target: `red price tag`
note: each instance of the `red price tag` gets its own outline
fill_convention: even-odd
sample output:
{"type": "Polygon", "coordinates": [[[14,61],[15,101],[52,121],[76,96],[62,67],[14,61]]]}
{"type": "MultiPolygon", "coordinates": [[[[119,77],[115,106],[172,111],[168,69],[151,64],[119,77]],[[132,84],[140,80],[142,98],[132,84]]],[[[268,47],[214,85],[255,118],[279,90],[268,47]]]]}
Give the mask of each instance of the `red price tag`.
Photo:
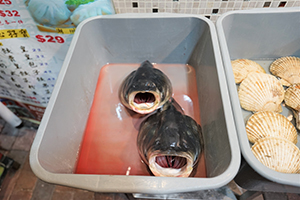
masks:
{"type": "Polygon", "coordinates": [[[46,42],[55,43],[63,43],[65,42],[63,38],[61,36],[57,36],[45,35],[46,36],[40,35],[36,35],[37,41],[42,43],[46,42]]]}
{"type": "Polygon", "coordinates": [[[20,15],[18,11],[16,10],[10,10],[12,11],[8,10],[0,10],[0,16],[3,17],[20,17],[20,15]]]}
{"type": "Polygon", "coordinates": [[[11,0],[0,0],[0,5],[11,5],[12,4],[11,0]]]}

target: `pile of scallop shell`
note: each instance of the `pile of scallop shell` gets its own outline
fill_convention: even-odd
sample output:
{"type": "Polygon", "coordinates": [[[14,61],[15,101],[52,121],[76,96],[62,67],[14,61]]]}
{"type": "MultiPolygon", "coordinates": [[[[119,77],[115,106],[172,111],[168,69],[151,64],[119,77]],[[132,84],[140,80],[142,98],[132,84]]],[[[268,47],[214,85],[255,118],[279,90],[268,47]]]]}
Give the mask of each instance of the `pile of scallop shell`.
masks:
{"type": "Polygon", "coordinates": [[[256,158],[263,164],[268,167],[279,172],[286,173],[300,173],[300,149],[296,146],[297,140],[297,132],[296,128],[300,131],[300,58],[288,56],[282,57],[276,60],[271,64],[269,69],[272,74],[267,74],[265,70],[256,62],[246,59],[238,59],[231,62],[236,84],[239,84],[238,91],[241,107],[246,110],[253,112],[246,124],[246,130],[249,141],[254,144],[251,149],[256,158]],[[296,127],[283,115],[278,113],[282,112],[282,103],[291,110],[296,121],[296,127]]]}

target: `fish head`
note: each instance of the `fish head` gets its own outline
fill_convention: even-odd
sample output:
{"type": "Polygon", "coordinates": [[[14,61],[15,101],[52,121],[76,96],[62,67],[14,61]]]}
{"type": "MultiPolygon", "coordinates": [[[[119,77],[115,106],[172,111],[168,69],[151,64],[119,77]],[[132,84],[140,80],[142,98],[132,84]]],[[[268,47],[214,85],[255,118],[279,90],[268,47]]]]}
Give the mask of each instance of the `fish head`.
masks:
{"type": "Polygon", "coordinates": [[[189,137],[195,135],[184,128],[185,130],[178,128],[178,126],[173,123],[166,123],[165,126],[162,126],[158,133],[162,133],[154,140],[152,147],[148,149],[149,154],[147,156],[150,169],[155,176],[176,177],[188,177],[198,163],[200,156],[201,150],[201,146],[200,142],[197,137],[189,137]],[[194,141],[191,140],[194,139],[194,141]]]}
{"type": "Polygon", "coordinates": [[[119,94],[122,103],[128,108],[138,113],[143,114],[147,114],[152,112],[161,107],[165,103],[171,99],[172,93],[172,88],[171,83],[167,76],[162,72],[154,67],[149,61],[144,61],[139,68],[127,76],[127,77],[123,82],[120,89],[119,94]]]}
{"type": "Polygon", "coordinates": [[[173,103],[169,103],[155,113],[151,115],[142,122],[137,139],[137,143],[141,157],[146,165],[147,164],[152,173],[156,176],[173,177],[186,177],[190,176],[193,170],[198,164],[203,148],[203,141],[201,127],[197,122],[190,117],[177,110],[173,103]]]}

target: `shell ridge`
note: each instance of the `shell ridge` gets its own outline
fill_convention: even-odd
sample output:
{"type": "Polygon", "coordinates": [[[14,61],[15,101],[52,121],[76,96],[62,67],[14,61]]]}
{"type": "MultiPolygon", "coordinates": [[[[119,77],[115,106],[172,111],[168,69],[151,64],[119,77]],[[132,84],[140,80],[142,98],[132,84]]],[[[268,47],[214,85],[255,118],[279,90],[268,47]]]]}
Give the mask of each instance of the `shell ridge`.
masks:
{"type": "Polygon", "coordinates": [[[285,173],[295,173],[299,172],[300,168],[300,151],[297,146],[288,140],[283,138],[273,137],[268,137],[261,139],[256,142],[251,149],[256,158],[266,166],[274,170],[285,173]]]}
{"type": "Polygon", "coordinates": [[[281,137],[286,139],[296,144],[297,142],[297,131],[293,124],[284,116],[278,113],[269,111],[262,111],[254,114],[249,118],[246,124],[246,131],[248,138],[250,142],[254,143],[260,139],[266,137],[281,137]]]}
{"type": "Polygon", "coordinates": [[[285,57],[282,57],[275,60],[270,66],[270,72],[274,75],[281,78],[286,80],[287,81],[291,84],[293,84],[300,83],[300,58],[298,57],[289,56],[285,57]]]}

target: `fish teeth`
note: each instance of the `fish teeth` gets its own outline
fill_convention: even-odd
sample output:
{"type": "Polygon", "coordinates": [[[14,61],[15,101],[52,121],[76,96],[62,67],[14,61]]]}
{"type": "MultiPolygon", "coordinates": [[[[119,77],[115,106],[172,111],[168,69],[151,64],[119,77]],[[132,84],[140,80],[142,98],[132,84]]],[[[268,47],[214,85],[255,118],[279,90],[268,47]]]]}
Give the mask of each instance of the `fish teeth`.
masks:
{"type": "Polygon", "coordinates": [[[138,108],[143,109],[147,109],[151,108],[155,105],[153,101],[152,103],[143,103],[137,104],[139,103],[133,103],[135,107],[136,106],[138,108]]]}

